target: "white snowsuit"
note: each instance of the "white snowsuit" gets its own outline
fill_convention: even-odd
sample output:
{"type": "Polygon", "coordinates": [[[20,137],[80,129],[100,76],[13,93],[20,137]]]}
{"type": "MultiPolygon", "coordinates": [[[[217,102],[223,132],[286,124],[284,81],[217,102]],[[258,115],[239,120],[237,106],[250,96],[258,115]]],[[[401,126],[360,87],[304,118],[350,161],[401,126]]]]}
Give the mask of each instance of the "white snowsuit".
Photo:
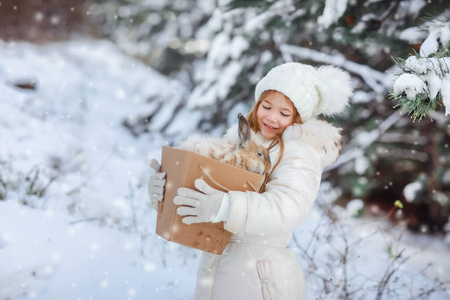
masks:
{"type": "MultiPolygon", "coordinates": [[[[233,233],[232,239],[221,256],[204,252],[198,270],[195,300],[257,300],[278,299],[282,300],[305,299],[305,279],[299,263],[295,255],[286,248],[291,239],[293,229],[306,219],[315,200],[320,183],[323,168],[336,160],[340,152],[341,130],[326,122],[312,119],[302,125],[294,124],[285,129],[283,136],[285,145],[283,158],[272,174],[264,193],[229,191],[230,203],[229,219],[225,223],[225,229],[233,233]]],[[[278,160],[279,146],[270,151],[270,157],[273,164],[278,160]]],[[[236,139],[235,129],[231,127],[227,134],[227,139],[236,139]]],[[[264,138],[258,133],[258,139],[264,142],[264,138]]],[[[271,141],[265,141],[265,146],[269,145],[271,141]]]]}

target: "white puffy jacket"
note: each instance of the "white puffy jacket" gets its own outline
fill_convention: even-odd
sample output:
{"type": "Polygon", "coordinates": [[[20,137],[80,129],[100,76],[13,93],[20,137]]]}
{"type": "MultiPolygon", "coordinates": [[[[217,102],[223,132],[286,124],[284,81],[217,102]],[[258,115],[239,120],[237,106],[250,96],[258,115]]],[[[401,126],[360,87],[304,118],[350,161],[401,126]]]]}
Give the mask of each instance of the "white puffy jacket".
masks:
{"type": "MultiPolygon", "coordinates": [[[[233,233],[232,239],[221,256],[203,252],[198,273],[195,300],[230,300],[305,299],[305,279],[296,256],[286,248],[291,239],[293,229],[306,219],[315,200],[320,183],[323,168],[335,161],[339,155],[341,146],[340,129],[324,121],[310,119],[302,125],[296,124],[289,126],[282,135],[285,145],[283,157],[271,176],[264,193],[229,191],[230,204],[229,217],[225,224],[225,229],[233,233]]],[[[278,159],[279,147],[274,147],[270,153],[271,162],[275,163],[278,159]]],[[[226,138],[235,139],[237,130],[230,128],[226,138]]],[[[257,134],[258,138],[268,146],[271,141],[265,141],[261,135],[257,134]]]]}

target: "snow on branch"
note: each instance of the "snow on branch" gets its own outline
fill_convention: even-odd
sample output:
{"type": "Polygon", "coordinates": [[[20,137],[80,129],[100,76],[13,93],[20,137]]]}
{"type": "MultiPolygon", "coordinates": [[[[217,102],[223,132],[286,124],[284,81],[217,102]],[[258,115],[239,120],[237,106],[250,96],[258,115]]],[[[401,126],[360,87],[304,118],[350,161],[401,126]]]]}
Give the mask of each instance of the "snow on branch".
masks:
{"type": "Polygon", "coordinates": [[[397,106],[407,110],[414,120],[418,117],[419,121],[441,106],[445,106],[445,116],[450,115],[450,21],[442,21],[438,20],[424,24],[421,28],[429,32],[428,36],[422,44],[419,53],[416,53],[405,60],[398,58],[393,59],[402,72],[396,80],[390,94],[392,99],[398,100],[397,106]]]}
{"type": "Polygon", "coordinates": [[[346,0],[338,0],[340,1],[332,0],[326,0],[325,5],[325,9],[324,7],[323,14],[318,18],[317,22],[320,26],[324,28],[328,28],[339,20],[347,9],[348,1],[346,0]]]}
{"type": "Polygon", "coordinates": [[[365,65],[359,64],[348,60],[340,53],[331,55],[311,49],[287,44],[281,44],[279,48],[282,53],[283,57],[289,59],[290,55],[295,55],[304,59],[309,59],[316,62],[321,63],[329,64],[343,68],[352,73],[360,76],[373,91],[379,94],[383,93],[391,86],[391,82],[389,74],[375,70],[365,65]]]}

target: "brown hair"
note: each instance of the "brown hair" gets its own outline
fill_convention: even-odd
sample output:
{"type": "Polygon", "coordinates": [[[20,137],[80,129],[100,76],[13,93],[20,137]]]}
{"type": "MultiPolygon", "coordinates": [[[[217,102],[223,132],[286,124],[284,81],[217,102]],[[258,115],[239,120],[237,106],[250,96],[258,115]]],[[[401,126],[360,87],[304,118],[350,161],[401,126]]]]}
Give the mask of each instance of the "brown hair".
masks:
{"type": "MultiPolygon", "coordinates": [[[[258,132],[261,130],[258,123],[257,114],[258,109],[262,102],[268,95],[269,93],[274,92],[278,92],[275,90],[265,90],[261,95],[258,100],[250,111],[247,115],[247,120],[251,128],[254,132],[258,132]]],[[[263,192],[268,181],[268,179],[280,162],[283,156],[284,150],[284,142],[282,138],[283,132],[276,135],[274,139],[268,148],[268,151],[278,145],[280,146],[280,154],[277,161],[272,170],[266,177],[262,186],[259,192],[263,192]]],[[[294,114],[293,123],[303,124],[303,120],[293,104],[294,110],[294,114]]],[[[292,102],[289,97],[283,94],[286,101],[292,102]]]]}

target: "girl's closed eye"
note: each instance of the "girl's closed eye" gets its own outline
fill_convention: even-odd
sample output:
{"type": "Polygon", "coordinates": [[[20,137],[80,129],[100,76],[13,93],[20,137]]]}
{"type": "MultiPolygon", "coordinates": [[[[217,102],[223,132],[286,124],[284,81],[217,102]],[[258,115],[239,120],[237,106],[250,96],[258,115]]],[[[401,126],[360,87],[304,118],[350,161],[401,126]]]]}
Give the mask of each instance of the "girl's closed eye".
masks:
{"type": "Polygon", "coordinates": [[[262,106],[263,108],[267,110],[271,109],[270,108],[270,107],[263,105],[262,106]]]}
{"type": "Polygon", "coordinates": [[[283,113],[280,114],[284,117],[290,117],[291,115],[283,113]]]}

